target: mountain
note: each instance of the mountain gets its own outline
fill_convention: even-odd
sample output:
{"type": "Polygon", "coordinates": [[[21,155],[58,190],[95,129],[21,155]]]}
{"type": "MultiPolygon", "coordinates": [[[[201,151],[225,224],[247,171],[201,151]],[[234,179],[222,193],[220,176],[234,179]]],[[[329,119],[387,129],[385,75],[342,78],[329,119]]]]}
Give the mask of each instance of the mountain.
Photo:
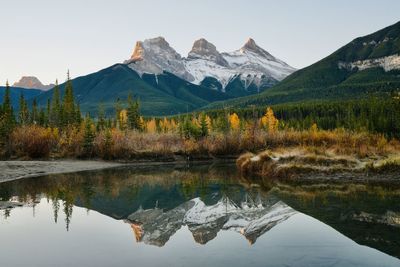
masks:
{"type": "Polygon", "coordinates": [[[23,76],[19,81],[14,83],[13,86],[13,87],[17,87],[22,88],[31,89],[48,90],[54,87],[54,84],[44,85],[41,83],[39,79],[33,76],[23,76]]]}
{"type": "MultiPolygon", "coordinates": [[[[42,90],[34,89],[30,89],[15,87],[10,87],[10,92],[12,107],[13,105],[14,109],[18,109],[20,96],[23,95],[26,100],[32,99],[36,97],[42,93],[43,92],[42,90]]],[[[0,103],[3,103],[5,91],[6,87],[0,86],[0,103]]]]}
{"type": "MultiPolygon", "coordinates": [[[[195,110],[216,101],[224,101],[235,97],[258,93],[261,86],[270,86],[295,70],[285,63],[277,59],[261,48],[257,46],[253,40],[249,40],[240,50],[230,53],[219,53],[215,46],[203,39],[197,40],[187,58],[184,58],[172,48],[164,38],[160,37],[137,42],[130,59],[121,64],[117,64],[91,74],[73,79],[72,82],[76,99],[80,105],[82,111],[94,114],[98,111],[99,104],[102,103],[107,113],[111,114],[114,110],[115,101],[119,99],[126,100],[129,93],[141,100],[141,112],[145,115],[172,115],[195,110]]],[[[50,90],[37,97],[38,105],[45,106],[48,99],[51,99],[53,92],[50,90]]],[[[61,84],[60,88],[62,94],[66,84],[61,84]]]]}
{"type": "Polygon", "coordinates": [[[137,42],[135,46],[134,51],[130,59],[124,62],[126,64],[141,75],[144,73],[156,74],[160,74],[164,72],[169,72],[191,83],[198,85],[202,85],[225,93],[230,96],[235,97],[257,93],[263,88],[270,87],[284,78],[296,70],[284,62],[274,57],[266,51],[257,45],[253,39],[249,39],[243,47],[238,50],[228,53],[220,53],[213,44],[202,38],[195,41],[191,50],[186,58],[183,57],[173,49],[163,37],[155,38],[137,42]]]}
{"type": "MultiPolygon", "coordinates": [[[[91,74],[73,79],[72,82],[76,99],[80,106],[82,111],[94,114],[98,111],[99,104],[102,103],[107,113],[111,114],[114,110],[115,101],[119,98],[125,101],[130,93],[141,101],[141,112],[146,115],[168,115],[182,113],[196,109],[215,101],[227,100],[230,97],[225,94],[200,85],[194,85],[168,72],[162,72],[155,74],[139,73],[133,70],[125,64],[116,64],[112,66],[91,74]]],[[[43,93],[37,97],[38,104],[42,106],[46,106],[47,100],[51,98],[54,91],[50,90],[43,93]]],[[[63,95],[65,87],[65,83],[60,85],[60,90],[63,95]]]]}
{"type": "MultiPolygon", "coordinates": [[[[251,105],[263,105],[290,102],[304,101],[320,99],[326,100],[333,99],[341,99],[365,97],[369,93],[375,93],[379,94],[400,90],[400,22],[366,36],[357,38],[325,58],[317,62],[290,75],[281,82],[259,95],[240,98],[224,103],[225,106],[241,107],[251,105]]],[[[206,108],[217,108],[222,107],[222,103],[215,103],[206,108]]]]}

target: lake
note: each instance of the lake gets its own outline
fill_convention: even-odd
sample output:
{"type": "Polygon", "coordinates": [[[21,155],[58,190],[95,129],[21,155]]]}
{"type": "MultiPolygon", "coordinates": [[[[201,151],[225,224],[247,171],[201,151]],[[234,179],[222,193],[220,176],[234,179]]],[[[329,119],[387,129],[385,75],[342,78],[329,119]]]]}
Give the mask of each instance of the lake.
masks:
{"type": "Polygon", "coordinates": [[[322,182],[276,182],[239,177],[233,164],[195,164],[196,166],[174,166],[125,167],[106,170],[47,176],[14,181],[0,184],[0,201],[10,201],[8,207],[0,210],[0,266],[244,266],[400,266],[400,186],[386,183],[352,184],[326,184],[322,182]]]}

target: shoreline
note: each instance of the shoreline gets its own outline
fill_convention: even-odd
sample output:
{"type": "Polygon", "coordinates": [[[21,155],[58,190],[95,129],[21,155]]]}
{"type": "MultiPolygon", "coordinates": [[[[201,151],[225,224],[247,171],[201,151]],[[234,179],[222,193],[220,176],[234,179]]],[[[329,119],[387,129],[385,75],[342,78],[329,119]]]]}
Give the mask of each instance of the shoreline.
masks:
{"type": "Polygon", "coordinates": [[[13,161],[0,161],[0,167],[1,171],[0,176],[0,183],[29,178],[49,175],[53,174],[57,174],[78,172],[96,170],[112,168],[118,167],[126,165],[126,164],[115,162],[98,161],[94,160],[87,161],[83,160],[58,160],[52,161],[48,160],[42,161],[37,160],[31,161],[20,161],[17,160],[13,161]]]}
{"type": "MultiPolygon", "coordinates": [[[[173,160],[155,160],[127,161],[123,160],[107,161],[99,159],[84,160],[70,159],[42,160],[20,160],[0,161],[0,183],[29,178],[45,176],[55,174],[72,173],[126,167],[137,167],[137,168],[173,165],[211,164],[218,163],[235,163],[241,176],[245,174],[255,177],[266,178],[272,173],[262,174],[260,172],[262,168],[265,172],[265,163],[275,162],[264,152],[257,155],[249,153],[240,155],[232,155],[214,158],[199,157],[188,160],[181,158],[176,158],[173,160]],[[247,166],[250,162],[250,166],[243,169],[243,158],[246,158],[247,166]]],[[[380,173],[376,172],[363,171],[354,166],[348,166],[345,168],[326,172],[326,165],[322,167],[314,162],[308,166],[303,171],[301,166],[295,164],[295,171],[296,175],[289,175],[285,172],[281,173],[283,180],[287,180],[309,182],[321,182],[321,181],[337,183],[356,182],[356,183],[371,182],[400,182],[400,172],[400,168],[394,172],[396,178],[393,177],[393,172],[384,172],[380,173]],[[310,167],[317,169],[310,170],[310,167]]],[[[297,162],[296,157],[289,159],[289,162],[297,162]]],[[[274,173],[277,166],[270,166],[272,170],[274,173]]],[[[329,162],[328,166],[333,167],[337,165],[329,162]]],[[[276,181],[281,180],[276,177],[269,177],[276,181]]],[[[287,160],[284,165],[282,166],[287,166],[287,160]]]]}
{"type": "Polygon", "coordinates": [[[94,160],[78,160],[74,159],[52,160],[30,160],[26,161],[20,160],[0,161],[0,183],[8,182],[28,178],[45,176],[54,174],[73,173],[99,170],[123,167],[136,167],[155,166],[176,165],[180,165],[192,163],[201,164],[224,163],[234,163],[234,159],[229,157],[225,158],[207,159],[202,160],[198,159],[190,161],[179,160],[171,161],[107,161],[92,159],[94,160]]]}

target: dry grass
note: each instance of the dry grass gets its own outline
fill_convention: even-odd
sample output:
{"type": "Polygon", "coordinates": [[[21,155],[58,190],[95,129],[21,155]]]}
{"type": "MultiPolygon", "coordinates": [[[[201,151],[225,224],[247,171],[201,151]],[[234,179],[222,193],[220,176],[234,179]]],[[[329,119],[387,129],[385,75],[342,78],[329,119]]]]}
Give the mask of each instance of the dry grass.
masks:
{"type": "Polygon", "coordinates": [[[257,155],[250,153],[246,153],[239,157],[237,161],[237,166],[243,176],[253,175],[271,179],[290,179],[298,177],[305,174],[310,174],[314,172],[330,174],[335,173],[345,173],[364,172],[371,171],[375,172],[400,171],[400,153],[392,154],[374,154],[374,157],[360,157],[356,154],[350,155],[343,155],[337,154],[332,150],[323,152],[317,147],[308,147],[306,148],[300,147],[296,148],[279,149],[270,151],[265,151],[257,155]]]}
{"type": "MultiPolygon", "coordinates": [[[[301,163],[322,165],[353,164],[349,159],[361,160],[373,158],[377,159],[400,152],[400,143],[396,140],[387,140],[382,136],[363,132],[359,133],[342,130],[326,131],[302,131],[286,130],[270,133],[261,129],[238,131],[231,131],[227,133],[212,132],[206,137],[195,139],[185,139],[176,132],[160,133],[149,133],[134,131],[123,131],[116,129],[97,132],[94,139],[92,157],[116,160],[139,160],[144,159],[149,160],[173,160],[175,156],[183,156],[187,158],[236,156],[250,151],[254,153],[266,150],[273,151],[268,154],[258,156],[278,157],[287,156],[287,162],[291,156],[302,156],[301,163]]],[[[31,126],[19,127],[14,130],[10,139],[13,157],[24,158],[42,158],[46,157],[59,158],[70,158],[81,157],[83,153],[84,131],[82,127],[66,129],[60,133],[55,129],[45,128],[33,125],[31,126]]],[[[268,167],[263,167],[265,172],[268,167]]],[[[246,162],[245,168],[249,168],[246,162]]]]}

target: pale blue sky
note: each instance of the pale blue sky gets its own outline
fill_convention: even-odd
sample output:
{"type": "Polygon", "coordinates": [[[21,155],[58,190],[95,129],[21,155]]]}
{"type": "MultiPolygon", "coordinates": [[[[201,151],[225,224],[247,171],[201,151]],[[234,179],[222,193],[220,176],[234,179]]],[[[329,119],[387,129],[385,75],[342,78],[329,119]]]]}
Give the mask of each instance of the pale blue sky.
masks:
{"type": "Polygon", "coordinates": [[[158,36],[163,36],[183,56],[187,55],[195,39],[203,37],[216,45],[219,51],[231,51],[240,48],[249,36],[254,38],[257,44],[294,67],[299,68],[312,64],[358,36],[366,35],[396,22],[400,20],[400,0],[281,0],[277,1],[245,0],[201,0],[196,1],[184,0],[114,0],[110,1],[96,0],[0,0],[1,13],[0,18],[0,84],[4,84],[7,78],[12,83],[23,75],[34,75],[45,83],[53,82],[57,77],[61,82],[65,79],[67,68],[73,77],[88,74],[129,58],[136,41],[158,36]]]}

